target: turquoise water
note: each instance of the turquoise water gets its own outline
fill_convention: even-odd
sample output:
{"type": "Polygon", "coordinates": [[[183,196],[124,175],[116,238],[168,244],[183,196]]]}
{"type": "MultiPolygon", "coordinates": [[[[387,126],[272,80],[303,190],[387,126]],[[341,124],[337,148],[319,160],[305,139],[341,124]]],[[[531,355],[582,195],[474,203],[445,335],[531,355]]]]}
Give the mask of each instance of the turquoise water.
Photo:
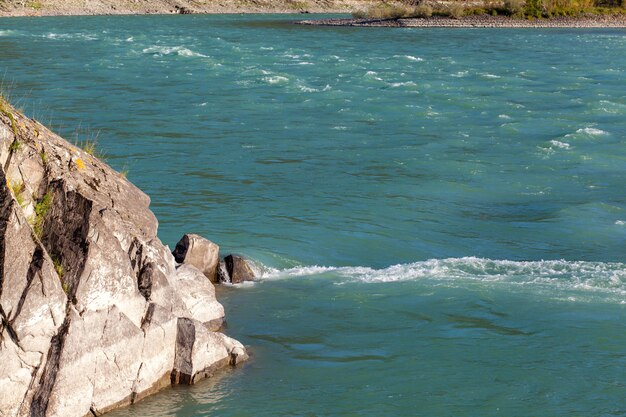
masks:
{"type": "Polygon", "coordinates": [[[247,366],[193,387],[171,389],[113,416],[626,416],[626,30],[359,29],[291,26],[294,16],[171,16],[167,17],[97,17],[0,20],[0,70],[14,102],[67,137],[82,141],[96,138],[109,163],[122,171],[152,197],[152,207],[160,221],[160,239],[172,246],[184,232],[197,232],[255,260],[263,280],[253,285],[220,291],[229,321],[228,332],[248,345],[255,356],[247,366]]]}

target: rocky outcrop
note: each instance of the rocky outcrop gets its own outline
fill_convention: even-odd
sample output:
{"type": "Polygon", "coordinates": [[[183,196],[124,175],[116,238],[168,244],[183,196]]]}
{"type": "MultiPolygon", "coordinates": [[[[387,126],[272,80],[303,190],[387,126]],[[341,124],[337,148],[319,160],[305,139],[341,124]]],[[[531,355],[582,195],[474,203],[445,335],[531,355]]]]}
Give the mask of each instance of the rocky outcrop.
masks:
{"type": "Polygon", "coordinates": [[[222,276],[222,280],[235,284],[241,283],[247,281],[253,281],[256,275],[244,257],[230,254],[224,258],[224,266],[221,271],[222,276]]]}
{"type": "Polygon", "coordinates": [[[176,262],[191,265],[199,269],[208,278],[213,282],[218,282],[217,277],[217,269],[219,262],[219,246],[216,244],[196,234],[185,234],[176,245],[173,254],[176,262]]]}
{"type": "Polygon", "coordinates": [[[172,253],[176,262],[194,267],[199,270],[214,283],[232,283],[236,284],[255,280],[255,274],[253,270],[246,259],[240,256],[231,254],[226,256],[220,262],[219,251],[219,246],[203,237],[196,234],[185,234],[179,241],[172,253]]]}
{"type": "Polygon", "coordinates": [[[149,209],[149,198],[119,174],[93,156],[67,142],[38,123],[24,117],[0,98],[0,365],[0,416],[70,416],[98,415],[115,408],[132,403],[172,383],[192,383],[223,366],[236,364],[248,357],[241,343],[216,332],[224,318],[224,310],[216,300],[213,284],[194,266],[186,264],[177,267],[172,254],[157,238],[157,220],[149,209]]]}

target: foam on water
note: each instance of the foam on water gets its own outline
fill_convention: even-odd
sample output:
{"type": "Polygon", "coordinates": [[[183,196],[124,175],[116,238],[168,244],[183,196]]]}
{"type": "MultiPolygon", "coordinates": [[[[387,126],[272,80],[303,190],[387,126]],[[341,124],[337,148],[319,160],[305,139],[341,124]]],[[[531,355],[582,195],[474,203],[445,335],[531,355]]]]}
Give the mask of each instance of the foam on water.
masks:
{"type": "Polygon", "coordinates": [[[299,59],[303,57],[310,57],[310,55],[308,54],[298,55],[300,54],[284,54],[284,56],[293,59],[299,59]]]}
{"type": "Polygon", "coordinates": [[[157,56],[163,56],[176,55],[184,57],[201,57],[208,58],[209,56],[193,51],[183,46],[168,47],[166,46],[152,46],[154,47],[149,47],[142,50],[143,54],[149,54],[157,56]]]}
{"type": "Polygon", "coordinates": [[[589,135],[594,136],[608,135],[608,132],[604,131],[603,130],[591,127],[587,127],[576,130],[576,133],[580,133],[589,135]]]}
{"type": "Polygon", "coordinates": [[[394,88],[403,87],[415,87],[418,85],[414,82],[412,81],[409,81],[405,82],[401,82],[391,83],[390,86],[394,88]]]}
{"type": "Polygon", "coordinates": [[[340,278],[340,283],[356,282],[369,283],[389,283],[416,280],[429,280],[451,282],[499,283],[547,288],[554,291],[570,291],[597,292],[609,294],[612,301],[626,301],[626,263],[612,263],[558,260],[536,261],[523,261],[497,260],[473,257],[462,258],[432,259],[413,263],[393,265],[386,268],[378,269],[364,266],[346,267],[320,266],[316,265],[278,269],[264,266],[257,263],[255,269],[262,280],[284,279],[298,277],[331,274],[340,278]]]}
{"type": "Polygon", "coordinates": [[[319,92],[320,90],[315,88],[309,87],[305,85],[298,85],[298,87],[300,90],[300,91],[309,93],[310,92],[319,92]]]}
{"type": "Polygon", "coordinates": [[[378,81],[382,81],[383,79],[377,76],[378,74],[377,72],[373,71],[367,71],[365,75],[366,79],[367,78],[373,79],[378,81]]]}
{"type": "Polygon", "coordinates": [[[607,100],[600,100],[597,105],[597,110],[598,110],[604,113],[611,114],[622,114],[626,113],[626,105],[624,104],[611,101],[607,100]]]}
{"type": "Polygon", "coordinates": [[[408,55],[394,55],[394,58],[403,58],[410,61],[416,62],[420,62],[424,61],[424,59],[419,57],[408,55]]]}
{"type": "Polygon", "coordinates": [[[65,40],[76,40],[74,39],[82,40],[86,40],[93,41],[99,38],[93,34],[85,33],[49,33],[43,36],[44,38],[56,40],[58,39],[65,40]]]}
{"type": "Polygon", "coordinates": [[[269,84],[283,84],[289,82],[289,78],[288,78],[284,76],[280,76],[276,75],[277,76],[264,77],[263,80],[269,84]]]}
{"type": "Polygon", "coordinates": [[[553,147],[561,149],[568,149],[570,148],[570,144],[569,143],[563,142],[556,140],[551,140],[550,143],[552,146],[553,147]]]}

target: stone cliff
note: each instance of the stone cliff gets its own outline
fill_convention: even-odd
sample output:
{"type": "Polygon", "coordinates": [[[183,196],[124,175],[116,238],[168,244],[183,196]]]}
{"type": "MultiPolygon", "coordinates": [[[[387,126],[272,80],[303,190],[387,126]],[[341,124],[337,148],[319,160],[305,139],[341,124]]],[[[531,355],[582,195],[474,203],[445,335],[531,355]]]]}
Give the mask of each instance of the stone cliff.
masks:
{"type": "Polygon", "coordinates": [[[224,318],[224,310],[216,299],[214,286],[202,272],[189,264],[178,266],[169,250],[157,237],[157,220],[149,208],[150,199],[121,175],[93,156],[56,135],[37,122],[24,117],[0,97],[0,365],[0,416],[74,416],[97,415],[134,402],[171,384],[190,383],[212,374],[217,368],[236,364],[248,357],[241,343],[218,332],[224,318]]]}

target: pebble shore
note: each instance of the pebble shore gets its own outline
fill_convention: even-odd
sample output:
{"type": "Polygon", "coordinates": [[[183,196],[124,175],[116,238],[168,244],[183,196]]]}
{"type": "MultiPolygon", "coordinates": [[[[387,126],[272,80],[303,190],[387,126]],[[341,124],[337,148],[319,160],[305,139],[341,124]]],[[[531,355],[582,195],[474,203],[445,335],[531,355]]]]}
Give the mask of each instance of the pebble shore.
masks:
{"type": "Polygon", "coordinates": [[[559,17],[548,19],[519,19],[503,16],[495,16],[484,15],[480,16],[465,16],[457,19],[448,17],[435,16],[427,18],[385,19],[330,19],[304,20],[296,23],[304,25],[371,27],[438,27],[451,28],[455,27],[464,28],[626,28],[626,15],[599,15],[580,17],[559,17]]]}

